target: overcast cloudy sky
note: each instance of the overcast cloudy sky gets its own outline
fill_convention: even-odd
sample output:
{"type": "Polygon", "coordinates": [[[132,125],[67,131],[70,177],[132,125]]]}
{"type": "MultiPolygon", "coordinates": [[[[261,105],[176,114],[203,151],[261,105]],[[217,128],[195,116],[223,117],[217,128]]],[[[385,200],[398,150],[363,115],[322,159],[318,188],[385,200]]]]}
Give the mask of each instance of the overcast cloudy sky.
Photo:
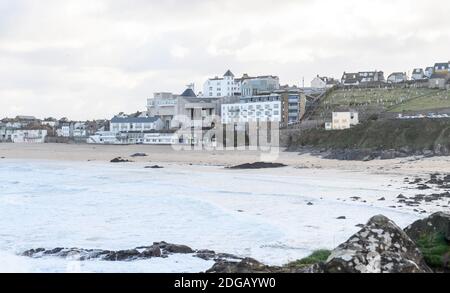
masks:
{"type": "Polygon", "coordinates": [[[450,1],[446,0],[307,0],[224,0],[220,1],[180,0],[160,1],[142,0],[0,0],[0,116],[33,115],[43,118],[49,116],[77,119],[108,118],[121,111],[129,112],[145,109],[146,99],[156,91],[181,92],[186,84],[196,82],[196,90],[200,90],[204,79],[210,76],[221,75],[229,68],[237,75],[276,74],[283,84],[300,84],[304,76],[307,85],[316,74],[340,77],[343,71],[354,71],[376,69],[389,73],[393,71],[410,71],[415,67],[423,67],[450,59],[450,1]]]}

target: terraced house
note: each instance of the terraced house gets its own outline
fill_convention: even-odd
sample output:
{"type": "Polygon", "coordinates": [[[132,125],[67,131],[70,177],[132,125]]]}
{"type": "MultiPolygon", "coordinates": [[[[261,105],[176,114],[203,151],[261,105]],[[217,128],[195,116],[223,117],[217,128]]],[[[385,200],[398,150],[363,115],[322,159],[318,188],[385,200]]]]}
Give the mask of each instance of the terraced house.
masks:
{"type": "Polygon", "coordinates": [[[450,77],[450,67],[449,62],[445,63],[436,63],[434,66],[434,73],[431,75],[429,83],[429,87],[431,88],[446,89],[450,88],[450,83],[449,85],[450,77]]]}
{"type": "Polygon", "coordinates": [[[384,73],[381,71],[364,71],[362,72],[354,73],[350,73],[344,72],[342,77],[341,80],[342,85],[347,86],[353,86],[366,85],[385,82],[384,73]]]}

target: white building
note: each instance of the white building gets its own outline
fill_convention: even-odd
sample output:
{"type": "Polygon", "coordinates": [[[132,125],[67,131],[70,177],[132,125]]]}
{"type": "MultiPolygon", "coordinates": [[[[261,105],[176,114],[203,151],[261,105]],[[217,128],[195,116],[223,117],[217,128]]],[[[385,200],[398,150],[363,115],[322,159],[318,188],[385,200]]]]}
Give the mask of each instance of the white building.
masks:
{"type": "Polygon", "coordinates": [[[111,131],[116,133],[123,132],[129,132],[142,133],[162,130],[164,128],[164,124],[159,117],[115,117],[111,120],[110,129],[111,131]]]}
{"type": "MultiPolygon", "coordinates": [[[[339,130],[348,129],[355,125],[359,124],[359,116],[357,112],[333,112],[332,115],[331,129],[334,130],[339,130]]],[[[330,123],[326,124],[326,129],[330,129],[330,123]]]]}
{"type": "Polygon", "coordinates": [[[257,95],[264,93],[269,93],[280,89],[279,77],[269,75],[265,76],[249,77],[245,74],[244,77],[240,79],[241,81],[241,97],[249,97],[257,95]]]}
{"type": "Polygon", "coordinates": [[[222,104],[222,115],[221,119],[223,124],[238,123],[255,122],[260,121],[281,122],[282,120],[281,101],[270,101],[266,102],[252,102],[248,103],[228,104],[222,104]]]}
{"type": "Polygon", "coordinates": [[[76,122],[75,124],[74,122],[72,133],[73,137],[85,137],[87,136],[87,132],[86,125],[84,122],[76,122]]]}
{"type": "Polygon", "coordinates": [[[209,79],[204,83],[203,90],[203,97],[215,98],[235,96],[240,94],[241,90],[240,86],[240,82],[236,82],[233,74],[229,69],[221,78],[217,77],[209,79]]]}
{"type": "Polygon", "coordinates": [[[119,144],[121,143],[117,137],[117,133],[109,131],[100,131],[87,138],[86,142],[89,144],[119,144]]]}
{"type": "Polygon", "coordinates": [[[12,135],[12,139],[11,137],[13,143],[44,143],[47,135],[47,130],[37,129],[39,130],[15,130],[12,135]]]}

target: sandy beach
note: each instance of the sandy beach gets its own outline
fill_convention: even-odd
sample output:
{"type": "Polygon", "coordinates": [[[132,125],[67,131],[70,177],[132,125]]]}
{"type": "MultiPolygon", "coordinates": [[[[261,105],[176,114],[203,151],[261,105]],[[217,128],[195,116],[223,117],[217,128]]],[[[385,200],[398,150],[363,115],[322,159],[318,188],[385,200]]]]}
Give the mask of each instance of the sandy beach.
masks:
{"type": "MultiPolygon", "coordinates": [[[[74,247],[85,249],[128,249],[159,241],[187,245],[196,249],[210,249],[243,257],[251,257],[271,265],[282,265],[306,256],[316,249],[333,249],[359,230],[359,226],[375,215],[382,214],[390,218],[402,228],[435,212],[448,210],[449,201],[444,193],[445,187],[432,184],[425,190],[417,189],[429,179],[431,173],[450,174],[449,157],[409,158],[382,161],[378,160],[366,162],[328,160],[309,155],[281,151],[274,162],[286,164],[285,168],[249,170],[231,170],[223,167],[261,161],[261,154],[253,151],[175,151],[169,146],[128,145],[124,146],[58,144],[0,144],[0,218],[1,228],[0,255],[7,263],[0,266],[0,271],[53,272],[71,271],[73,263],[69,260],[54,257],[28,258],[21,255],[26,250],[39,248],[74,247]],[[133,162],[112,164],[110,160],[118,156],[133,162]],[[143,166],[160,165],[163,169],[148,169],[143,166]],[[146,153],[146,157],[131,157],[137,153],[146,153]]],[[[117,264],[100,261],[75,262],[77,272],[200,272],[209,268],[214,264],[188,255],[117,264]]]]}
{"type": "MultiPolygon", "coordinates": [[[[169,146],[131,145],[98,145],[76,144],[0,144],[0,158],[13,159],[72,161],[108,162],[112,159],[118,157],[129,159],[136,163],[152,163],[178,165],[231,166],[239,164],[261,161],[267,161],[262,153],[255,151],[195,151],[188,150],[178,151],[169,146]],[[147,157],[130,158],[134,153],[146,153],[147,157]]],[[[442,173],[450,173],[450,157],[435,157],[429,158],[413,157],[388,160],[375,160],[366,162],[356,161],[342,161],[325,159],[307,154],[299,154],[295,152],[287,152],[283,149],[279,149],[275,158],[272,162],[282,163],[297,169],[324,169],[335,170],[358,171],[379,174],[399,174],[407,176],[426,174],[437,172],[442,173]]]]}

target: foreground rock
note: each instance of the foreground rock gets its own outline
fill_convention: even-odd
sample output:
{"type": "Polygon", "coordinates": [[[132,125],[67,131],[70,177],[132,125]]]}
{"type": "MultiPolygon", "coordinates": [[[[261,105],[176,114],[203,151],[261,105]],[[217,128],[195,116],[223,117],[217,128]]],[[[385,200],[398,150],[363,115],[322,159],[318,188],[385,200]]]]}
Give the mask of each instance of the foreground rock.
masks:
{"type": "Polygon", "coordinates": [[[450,242],[450,214],[446,214],[442,212],[438,212],[425,219],[416,221],[405,229],[406,234],[414,241],[417,242],[422,238],[435,234],[440,234],[445,237],[446,241],[450,242]]]}
{"type": "Polygon", "coordinates": [[[256,162],[254,163],[248,163],[230,167],[227,168],[230,169],[259,169],[272,168],[276,168],[287,167],[287,165],[279,163],[274,163],[260,162],[256,162]]]}
{"type": "Polygon", "coordinates": [[[412,240],[414,240],[424,255],[425,260],[436,272],[450,272],[450,214],[446,214],[441,212],[438,212],[422,220],[418,220],[406,228],[405,231],[412,240]]]}
{"type": "Polygon", "coordinates": [[[359,232],[355,234],[347,241],[334,250],[324,266],[324,271],[328,273],[427,273],[432,271],[426,264],[422,255],[414,242],[410,239],[406,233],[386,217],[380,215],[372,218],[359,232]]]}

